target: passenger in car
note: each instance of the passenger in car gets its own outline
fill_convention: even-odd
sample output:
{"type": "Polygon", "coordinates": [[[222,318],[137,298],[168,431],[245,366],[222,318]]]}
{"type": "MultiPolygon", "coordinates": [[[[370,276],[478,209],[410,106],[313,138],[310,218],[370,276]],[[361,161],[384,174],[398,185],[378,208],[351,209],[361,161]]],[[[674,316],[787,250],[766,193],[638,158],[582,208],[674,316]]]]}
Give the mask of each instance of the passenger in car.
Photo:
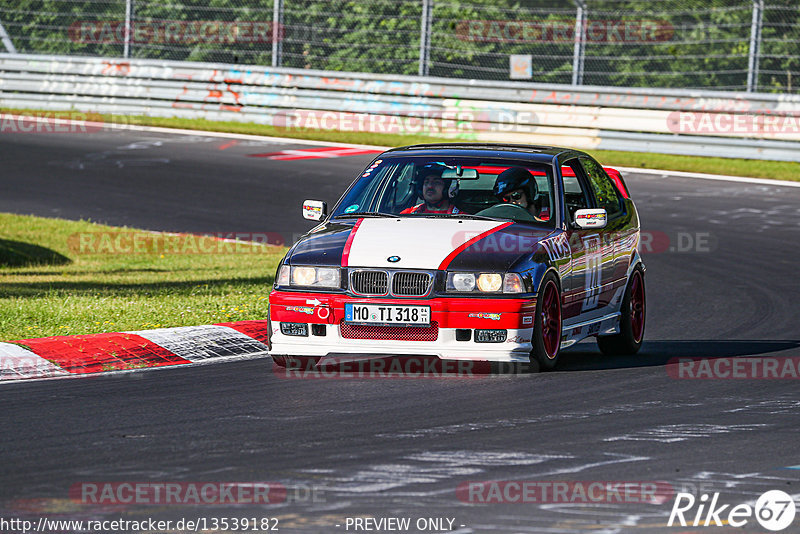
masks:
{"type": "Polygon", "coordinates": [[[515,166],[507,169],[498,175],[493,189],[493,193],[501,202],[514,204],[526,210],[539,222],[543,222],[546,220],[539,218],[540,210],[533,199],[537,199],[538,190],[536,181],[534,177],[525,167],[515,166]]]}

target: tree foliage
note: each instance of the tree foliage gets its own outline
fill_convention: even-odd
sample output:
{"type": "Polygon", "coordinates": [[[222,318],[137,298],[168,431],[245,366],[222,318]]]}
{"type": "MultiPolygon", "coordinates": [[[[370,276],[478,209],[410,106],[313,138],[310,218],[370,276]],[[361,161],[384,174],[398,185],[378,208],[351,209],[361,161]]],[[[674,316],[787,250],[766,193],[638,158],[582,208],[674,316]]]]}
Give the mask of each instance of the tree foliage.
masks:
{"type": "MultiPolygon", "coordinates": [[[[753,0],[601,0],[587,0],[586,14],[591,32],[583,41],[583,84],[640,87],[708,88],[739,90],[746,88],[753,0]]],[[[574,33],[576,10],[573,0],[433,0],[429,72],[434,76],[499,80],[509,80],[509,55],[528,54],[533,57],[532,82],[571,83],[576,43],[574,33]]],[[[286,67],[412,75],[419,70],[422,0],[284,0],[283,22],[277,34],[282,48],[280,63],[286,67]]],[[[122,38],[90,39],[76,30],[80,25],[109,23],[116,30],[125,19],[125,0],[0,0],[0,20],[20,52],[32,53],[122,56],[122,38]]],[[[759,91],[798,92],[800,73],[800,6],[796,0],[766,0],[759,50],[759,91]]],[[[133,0],[134,24],[164,25],[197,23],[213,21],[272,24],[273,2],[264,0],[133,0]]],[[[258,64],[272,64],[272,40],[196,40],[191,33],[179,39],[150,38],[133,40],[131,57],[258,64]]]]}

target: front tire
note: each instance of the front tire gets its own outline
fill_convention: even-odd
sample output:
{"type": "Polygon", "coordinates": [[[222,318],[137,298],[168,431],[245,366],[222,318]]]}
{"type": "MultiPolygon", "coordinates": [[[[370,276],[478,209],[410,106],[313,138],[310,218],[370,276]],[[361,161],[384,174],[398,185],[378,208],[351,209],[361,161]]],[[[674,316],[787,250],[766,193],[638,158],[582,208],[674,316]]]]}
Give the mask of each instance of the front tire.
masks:
{"type": "Polygon", "coordinates": [[[532,343],[533,347],[531,359],[538,362],[540,370],[551,370],[556,367],[561,346],[562,314],[561,295],[557,279],[552,273],[547,273],[543,279],[537,295],[536,310],[532,343]]]}
{"type": "Polygon", "coordinates": [[[597,338],[599,348],[605,356],[619,355],[632,355],[637,353],[641,347],[643,341],[646,313],[646,303],[644,279],[644,272],[641,265],[637,265],[633,271],[627,286],[621,307],[620,328],[620,333],[608,336],[601,336],[597,338]]]}

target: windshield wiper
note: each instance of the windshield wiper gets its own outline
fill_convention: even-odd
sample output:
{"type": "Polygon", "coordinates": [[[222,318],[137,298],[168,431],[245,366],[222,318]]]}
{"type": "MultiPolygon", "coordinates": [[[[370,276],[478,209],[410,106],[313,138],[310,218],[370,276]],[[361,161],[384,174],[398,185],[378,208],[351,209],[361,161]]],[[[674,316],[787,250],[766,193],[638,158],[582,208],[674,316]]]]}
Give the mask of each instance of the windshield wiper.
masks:
{"type": "Polygon", "coordinates": [[[341,218],[364,217],[373,217],[394,218],[398,216],[396,215],[379,212],[353,212],[334,216],[334,218],[341,218]]]}
{"type": "Polygon", "coordinates": [[[491,221],[508,220],[503,218],[491,217],[471,214],[460,213],[456,214],[418,214],[426,217],[435,218],[464,218],[478,220],[489,220],[491,221]]]}

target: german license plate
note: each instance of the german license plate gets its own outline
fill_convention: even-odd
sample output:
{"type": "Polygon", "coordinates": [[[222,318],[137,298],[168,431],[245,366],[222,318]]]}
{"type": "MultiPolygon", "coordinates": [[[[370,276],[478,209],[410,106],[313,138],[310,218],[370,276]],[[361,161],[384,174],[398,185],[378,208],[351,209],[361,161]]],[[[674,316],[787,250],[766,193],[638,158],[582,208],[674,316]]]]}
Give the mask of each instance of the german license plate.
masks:
{"type": "Polygon", "coordinates": [[[430,306],[385,305],[350,303],[345,303],[345,321],[350,323],[363,324],[377,324],[403,326],[426,326],[430,324],[430,306]]]}

